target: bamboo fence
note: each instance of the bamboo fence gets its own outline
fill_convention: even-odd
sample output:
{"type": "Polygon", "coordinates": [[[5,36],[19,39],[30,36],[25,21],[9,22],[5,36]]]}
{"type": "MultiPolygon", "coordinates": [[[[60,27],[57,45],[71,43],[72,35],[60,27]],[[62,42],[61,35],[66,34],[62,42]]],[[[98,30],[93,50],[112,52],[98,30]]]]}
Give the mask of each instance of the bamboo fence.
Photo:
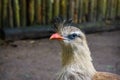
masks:
{"type": "Polygon", "coordinates": [[[0,28],[8,27],[12,28],[17,27],[23,27],[33,25],[45,25],[50,24],[50,23],[52,19],[53,18],[57,16],[64,16],[62,17],[69,19],[67,18],[72,18],[75,23],[92,22],[107,20],[115,20],[116,18],[120,18],[120,0],[0,0],[0,28]]]}

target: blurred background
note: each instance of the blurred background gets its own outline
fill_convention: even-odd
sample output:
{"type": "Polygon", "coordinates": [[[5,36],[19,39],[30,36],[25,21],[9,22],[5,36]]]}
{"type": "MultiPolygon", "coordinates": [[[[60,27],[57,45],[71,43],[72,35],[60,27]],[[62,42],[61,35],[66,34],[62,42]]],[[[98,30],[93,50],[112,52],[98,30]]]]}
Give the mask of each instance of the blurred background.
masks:
{"type": "Polygon", "coordinates": [[[115,20],[120,17],[120,0],[28,0],[0,0],[0,27],[12,27],[10,28],[19,27],[24,27],[32,25],[37,25],[35,24],[41,25],[45,24],[50,24],[51,20],[55,17],[58,16],[62,16],[67,19],[72,18],[75,23],[91,22],[111,20],[115,20]]]}
{"type": "Polygon", "coordinates": [[[120,0],[28,0],[0,0],[0,37],[3,39],[11,40],[11,37],[15,39],[31,38],[44,37],[48,36],[51,32],[55,32],[50,28],[51,26],[51,21],[54,17],[61,16],[66,19],[73,19],[73,22],[77,24],[82,24],[78,26],[82,29],[83,27],[85,30],[85,32],[92,33],[90,32],[102,31],[106,30],[103,26],[110,25],[118,25],[114,27],[107,27],[107,30],[115,29],[116,29],[120,28],[118,26],[120,18],[120,0]],[[46,33],[46,34],[42,36],[40,32],[42,32],[41,31],[46,33]],[[33,36],[30,35],[31,33],[33,36]],[[19,36],[19,37],[16,36],[20,35],[19,36]],[[27,35],[28,33],[29,35],[27,35]],[[88,29],[89,28],[91,29],[88,29]],[[24,33],[26,34],[23,34],[24,33]],[[14,35],[15,34],[17,35],[14,35]],[[37,35],[38,34],[40,35],[37,35]],[[21,36],[22,35],[24,36],[21,36]]]}
{"type": "Polygon", "coordinates": [[[92,53],[93,61],[94,64],[96,69],[102,71],[112,72],[113,73],[120,74],[120,0],[0,0],[0,80],[53,80],[53,79],[58,70],[59,71],[61,67],[60,58],[60,54],[59,54],[61,51],[60,46],[57,41],[51,41],[48,39],[51,34],[55,32],[53,28],[52,27],[51,21],[54,17],[61,16],[66,19],[73,19],[73,21],[74,25],[81,29],[86,35],[88,40],[88,44],[92,53]]]}

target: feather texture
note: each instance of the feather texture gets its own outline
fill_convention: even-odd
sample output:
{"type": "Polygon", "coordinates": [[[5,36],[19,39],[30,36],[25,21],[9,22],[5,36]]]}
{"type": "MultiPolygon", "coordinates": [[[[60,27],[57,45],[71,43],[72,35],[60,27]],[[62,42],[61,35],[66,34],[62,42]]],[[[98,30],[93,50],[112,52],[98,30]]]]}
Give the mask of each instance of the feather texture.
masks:
{"type": "Polygon", "coordinates": [[[62,61],[62,68],[60,72],[59,72],[57,76],[57,80],[120,80],[120,76],[115,74],[103,72],[97,72],[94,67],[92,62],[91,53],[87,44],[86,37],[85,35],[81,30],[74,26],[69,25],[69,22],[70,24],[72,20],[63,20],[63,18],[58,18],[54,19],[54,26],[57,30],[57,31],[64,39],[61,41],[60,42],[62,50],[62,55],[61,53],[62,61]],[[75,34],[78,36],[76,37],[75,37],[71,39],[69,39],[68,35],[72,35],[70,34],[75,34]]]}
{"type": "Polygon", "coordinates": [[[120,80],[120,76],[119,75],[106,72],[98,72],[93,76],[92,80],[120,80]]]}
{"type": "Polygon", "coordinates": [[[54,28],[57,32],[58,31],[62,28],[67,26],[64,25],[70,25],[72,23],[72,19],[67,20],[62,18],[61,15],[60,17],[56,17],[52,20],[53,26],[54,24],[54,28]]]}

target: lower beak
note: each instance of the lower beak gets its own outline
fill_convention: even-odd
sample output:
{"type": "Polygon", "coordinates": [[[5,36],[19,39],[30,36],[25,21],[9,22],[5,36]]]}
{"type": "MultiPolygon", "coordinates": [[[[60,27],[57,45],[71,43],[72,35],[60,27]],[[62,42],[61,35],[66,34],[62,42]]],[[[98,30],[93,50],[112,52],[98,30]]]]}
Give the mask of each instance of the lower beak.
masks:
{"type": "Polygon", "coordinates": [[[51,35],[50,40],[63,40],[64,39],[59,33],[55,33],[51,35]]]}

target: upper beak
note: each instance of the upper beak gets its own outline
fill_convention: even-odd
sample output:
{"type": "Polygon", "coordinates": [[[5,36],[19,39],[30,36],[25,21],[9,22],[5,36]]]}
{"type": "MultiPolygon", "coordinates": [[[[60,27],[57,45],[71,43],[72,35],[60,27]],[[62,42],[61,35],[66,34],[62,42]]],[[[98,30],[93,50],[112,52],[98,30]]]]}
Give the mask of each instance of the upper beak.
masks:
{"type": "Polygon", "coordinates": [[[59,33],[55,33],[51,35],[50,40],[63,40],[64,39],[59,33]]]}

